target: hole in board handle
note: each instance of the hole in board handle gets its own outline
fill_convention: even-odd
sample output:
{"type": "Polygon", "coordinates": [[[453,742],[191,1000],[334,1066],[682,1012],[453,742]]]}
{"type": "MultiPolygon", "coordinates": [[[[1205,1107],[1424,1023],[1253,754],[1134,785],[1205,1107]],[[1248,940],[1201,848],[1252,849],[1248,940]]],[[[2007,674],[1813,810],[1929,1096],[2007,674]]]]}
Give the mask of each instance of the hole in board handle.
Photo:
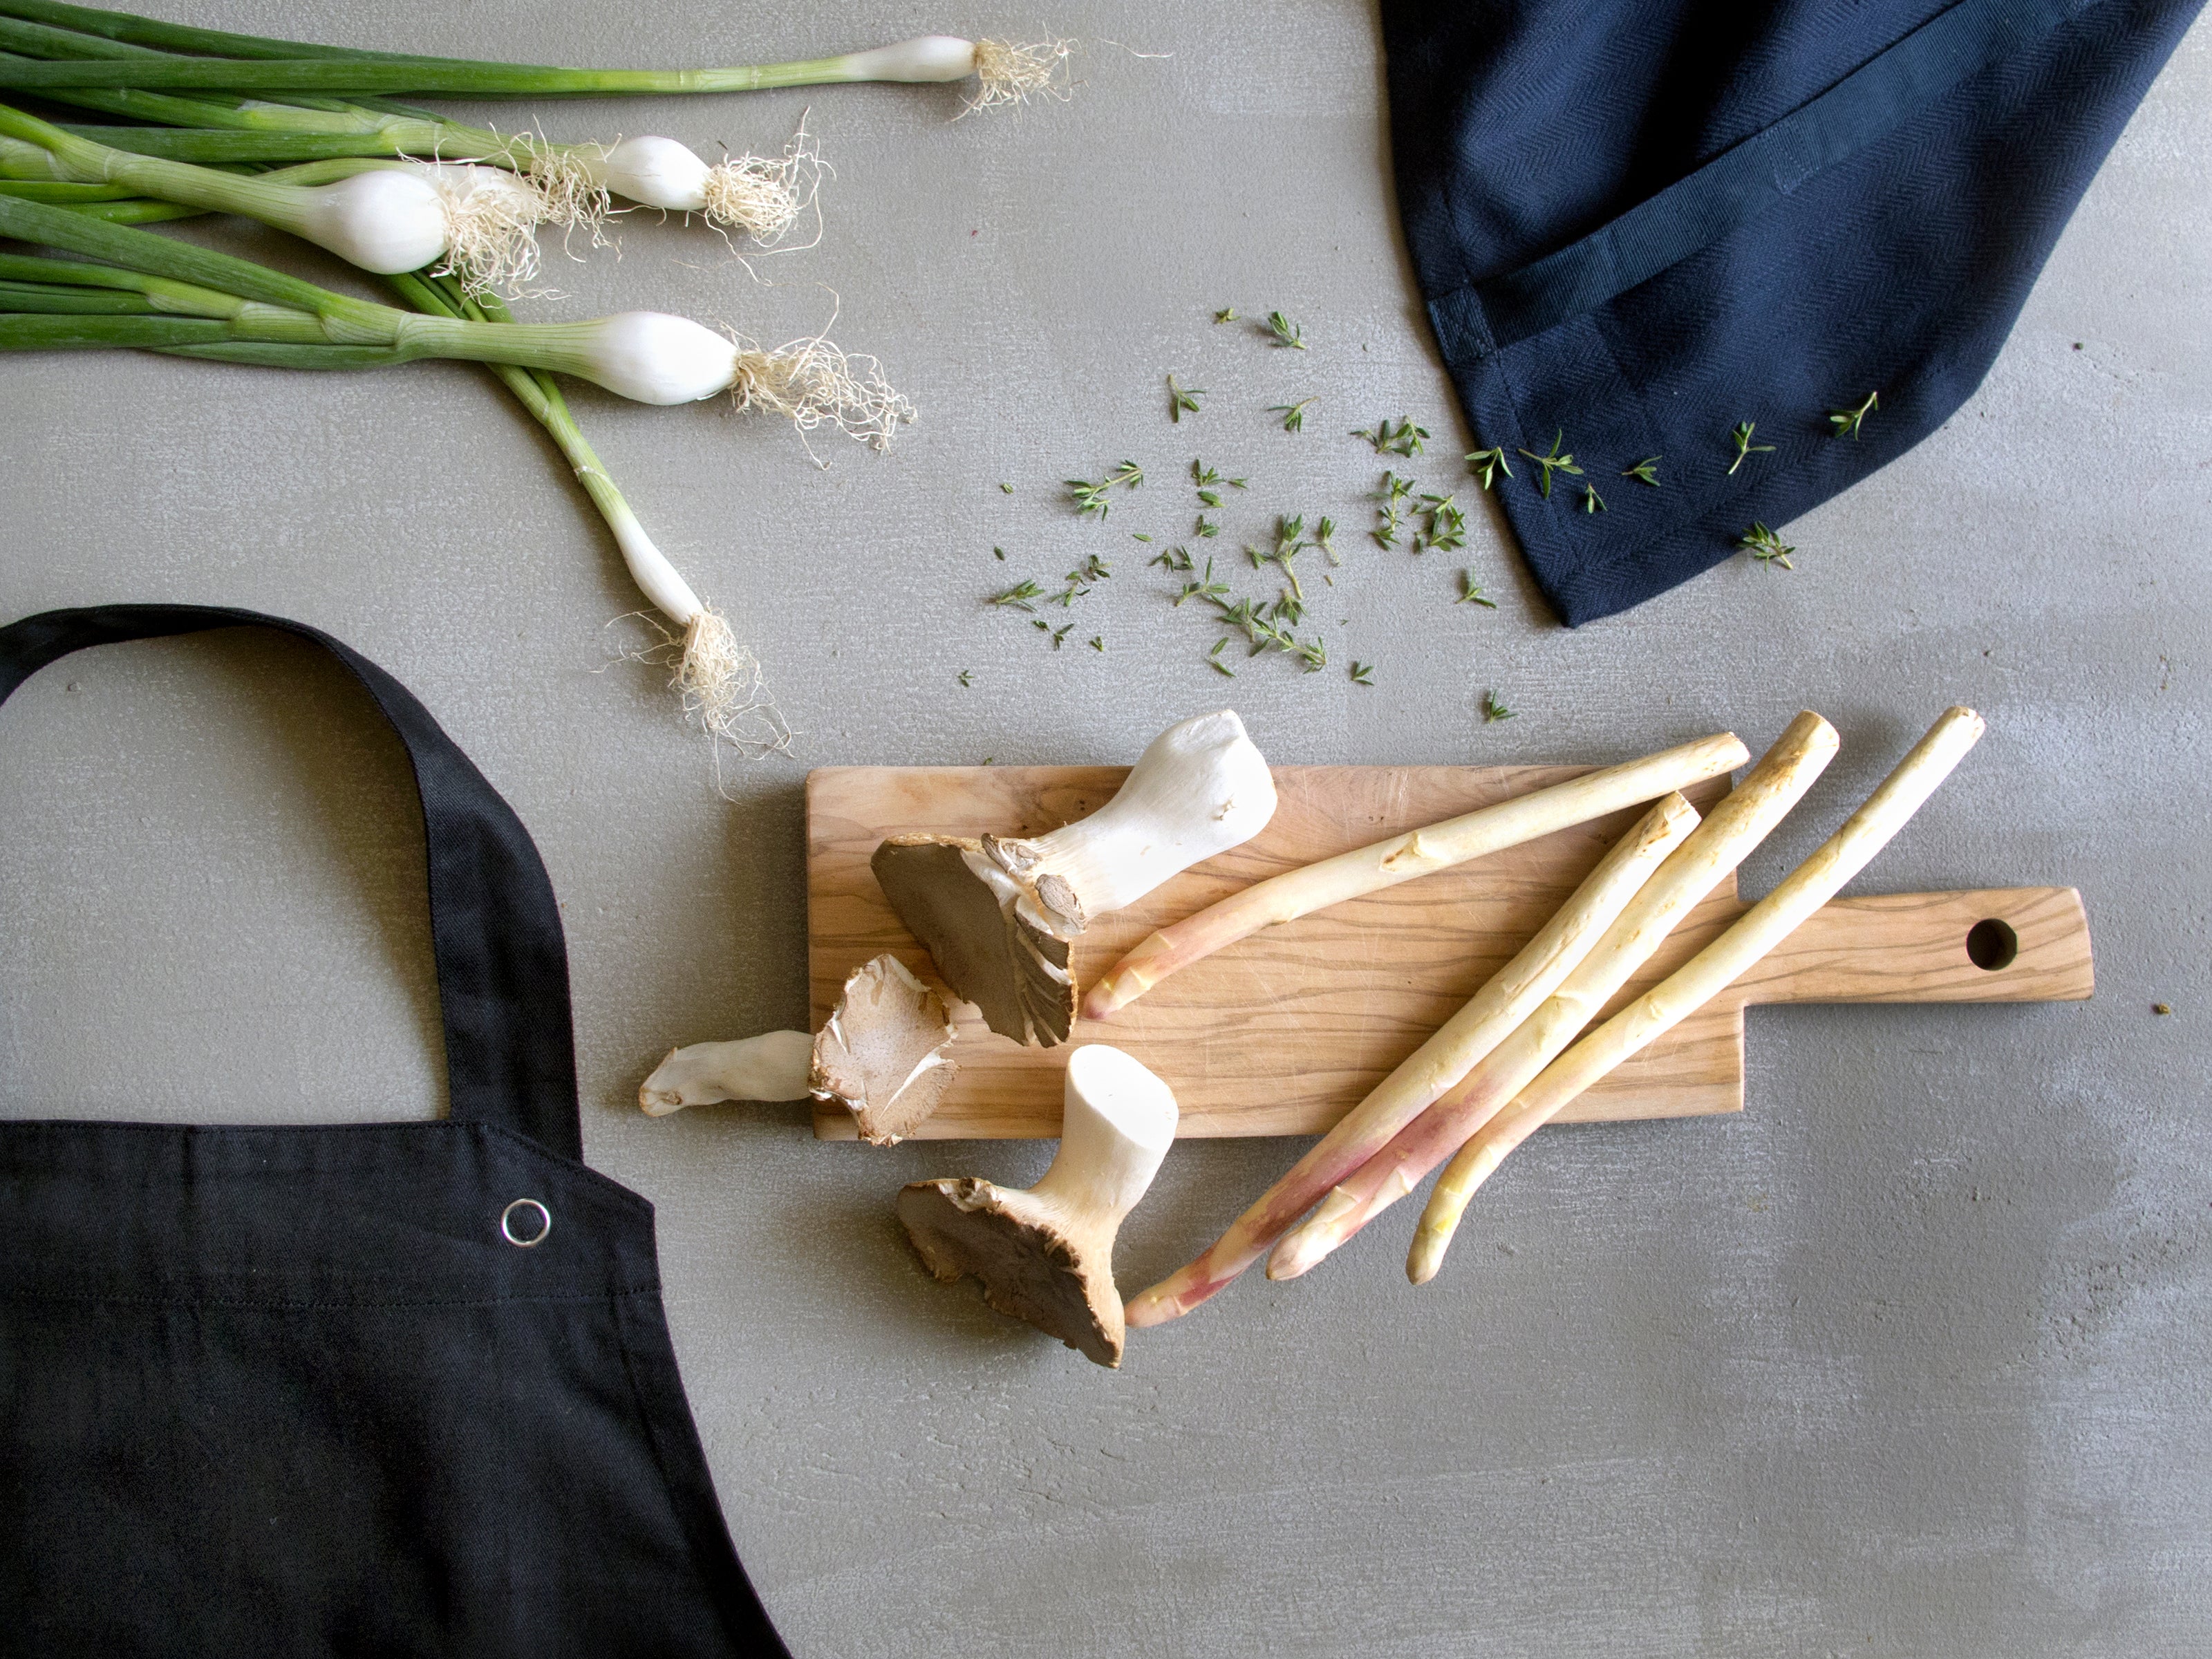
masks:
{"type": "Polygon", "coordinates": [[[2019,940],[2014,928],[2002,920],[1992,918],[1979,921],[1970,929],[1966,939],[1966,952],[1972,963],[1985,971],[1999,971],[2011,965],[2019,953],[2019,940]]]}

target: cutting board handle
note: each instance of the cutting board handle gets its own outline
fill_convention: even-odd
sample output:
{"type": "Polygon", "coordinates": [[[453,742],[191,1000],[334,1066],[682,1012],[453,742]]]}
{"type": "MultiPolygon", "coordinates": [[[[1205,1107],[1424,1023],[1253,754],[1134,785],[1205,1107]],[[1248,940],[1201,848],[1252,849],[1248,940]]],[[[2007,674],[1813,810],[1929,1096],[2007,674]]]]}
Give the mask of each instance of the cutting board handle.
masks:
{"type": "Polygon", "coordinates": [[[2094,971],[2088,924],[2078,890],[2045,887],[1880,896],[1838,900],[1820,910],[1733,988],[1743,1003],[2018,1002],[2086,1000],[2093,994],[2094,971]]]}

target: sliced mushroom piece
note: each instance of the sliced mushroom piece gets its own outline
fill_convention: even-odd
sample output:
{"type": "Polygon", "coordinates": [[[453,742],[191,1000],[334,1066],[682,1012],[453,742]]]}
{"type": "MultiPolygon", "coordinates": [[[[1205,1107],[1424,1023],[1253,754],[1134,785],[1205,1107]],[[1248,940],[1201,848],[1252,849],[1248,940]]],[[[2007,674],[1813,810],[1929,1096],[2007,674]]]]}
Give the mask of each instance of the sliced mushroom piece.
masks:
{"type": "Polygon", "coordinates": [[[673,1049],[640,1086],[639,1105],[648,1115],[665,1115],[685,1107],[732,1101],[789,1101],[810,1097],[810,1074],[815,1039],[804,1030],[774,1030],[742,1040],[704,1042],[673,1049]]]}
{"type": "Polygon", "coordinates": [[[912,1132],[939,1106],[957,1071],[945,1053],[956,1034],[942,998],[888,952],[872,959],[848,976],[836,1007],[812,1043],[810,1082],[814,1097],[839,1103],[854,1115],[860,1137],[873,1145],[892,1145],[912,1132]]]}
{"type": "Polygon", "coordinates": [[[953,994],[977,1005],[990,1029],[1018,1042],[1052,1046],[1067,1040],[1077,1007],[1067,947],[1095,919],[1133,903],[1177,873],[1256,836],[1273,814],[1277,795],[1267,763],[1233,711],[1223,710],[1180,721],[1152,741],[1113,799],[1085,818],[1034,838],[905,835],[886,838],[873,854],[871,866],[896,912],[927,951],[953,994]]]}
{"type": "Polygon", "coordinates": [[[1103,1366],[1119,1366],[1126,1338],[1122,1301],[1112,1275],[1112,1250],[1121,1222],[1145,1194],[1174,1138],[1180,1113],[1171,1091],[1158,1076],[1120,1049],[1088,1043],[1073,1049],[1066,1069],[1061,1143],[1051,1167],[1032,1189],[1011,1189],[971,1176],[910,1183],[898,1195],[897,1213],[916,1249],[936,1278],[948,1283],[973,1273],[992,1308],[1030,1322],[1103,1366]]]}

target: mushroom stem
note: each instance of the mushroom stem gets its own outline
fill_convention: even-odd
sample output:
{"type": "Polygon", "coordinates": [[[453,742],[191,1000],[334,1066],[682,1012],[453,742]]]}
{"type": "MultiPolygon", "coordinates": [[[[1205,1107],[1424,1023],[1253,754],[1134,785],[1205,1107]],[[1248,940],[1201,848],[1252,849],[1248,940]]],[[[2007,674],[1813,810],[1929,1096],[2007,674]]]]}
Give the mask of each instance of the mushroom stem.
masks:
{"type": "Polygon", "coordinates": [[[738,1041],[704,1042],[672,1049],[639,1088],[639,1104],[648,1115],[665,1115],[685,1107],[732,1101],[792,1101],[808,1097],[814,1038],[804,1030],[774,1030],[738,1041]]]}
{"type": "Polygon", "coordinates": [[[1721,733],[1631,763],[1590,774],[1351,851],[1261,882],[1145,939],[1095,983],[1081,1003],[1085,1018],[1106,1018],[1175,972],[1255,933],[1334,904],[1629,807],[1731,770],[1749,757],[1733,733],[1721,733]]]}
{"type": "Polygon", "coordinates": [[[1650,957],[1674,926],[1772,830],[1823,770],[1838,748],[1835,730],[1817,714],[1799,714],[1773,747],[1661,866],[1581,963],[1524,1024],[1350,1177],[1332,1189],[1309,1220],[1278,1243],[1267,1260],[1269,1279],[1295,1278],[1308,1271],[1413,1187],[1543,1070],[1650,957]]]}
{"type": "Polygon", "coordinates": [[[1105,1045],[1082,1045],[1070,1054],[1065,1085],[1061,1146],[1045,1176],[1030,1189],[1008,1189],[972,1176],[910,1183],[898,1196],[897,1212],[917,1251],[935,1276],[948,1284],[972,1273],[981,1282],[988,1305],[1042,1329],[1103,1365],[1118,1366],[1125,1340],[1124,1310],[1110,1268],[1113,1247],[1121,1223],[1143,1196],[1173,1140],[1179,1115],[1172,1092],[1162,1080],[1130,1056],[1105,1045]]]}
{"type": "Polygon", "coordinates": [[[1407,1258],[1407,1275],[1416,1285],[1433,1279],[1469,1200],[1512,1151],[1582,1093],[1726,988],[1840,890],[1905,825],[1978,739],[1985,726],[1980,716],[1968,708],[1949,708],[1835,835],[1718,938],[1653,990],[1637,1000],[1559,1058],[1460,1148],[1431,1194],[1407,1258]]]}
{"type": "Polygon", "coordinates": [[[1698,813],[1680,793],[1668,793],[1618,842],[1543,928],[1458,1012],[1361,1101],[1236,1221],[1205,1254],[1127,1304],[1127,1322],[1139,1328],[1166,1322],[1201,1304],[1241,1274],[1337,1183],[1352,1175],[1402,1128],[1512,1033],[1586,956],[1663,860],[1699,821],[1698,813]]]}

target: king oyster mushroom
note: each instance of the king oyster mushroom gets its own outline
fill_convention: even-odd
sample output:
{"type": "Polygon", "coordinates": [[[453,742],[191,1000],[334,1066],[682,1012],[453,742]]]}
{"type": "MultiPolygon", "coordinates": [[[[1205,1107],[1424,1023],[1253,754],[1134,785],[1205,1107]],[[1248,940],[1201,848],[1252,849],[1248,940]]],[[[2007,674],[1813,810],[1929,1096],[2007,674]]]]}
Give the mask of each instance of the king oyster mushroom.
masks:
{"type": "Polygon", "coordinates": [[[640,1088],[640,1105],[650,1115],[663,1115],[685,1107],[732,1100],[776,1101],[812,1098],[836,1102],[852,1113],[862,1139],[888,1146],[909,1134],[939,1107],[957,1070],[945,1053],[956,1034],[942,999],[894,957],[884,953],[848,975],[837,1004],[819,1035],[779,1030],[736,1042],[705,1042],[672,1050],[640,1088]]]}
{"type": "Polygon", "coordinates": [[[874,853],[871,868],[902,921],[927,949],[954,995],[976,1004],[991,1030],[1020,1042],[1052,1046],[1067,1040],[1078,1000],[1069,969],[1069,945],[1093,920],[1139,900],[1176,874],[1259,833],[1274,812],[1276,792],[1266,762],[1233,711],[1224,710],[1186,719],[1157,736],[1110,801],[1089,817],[1035,838],[903,835],[887,838],[874,853]]]}
{"type": "Polygon", "coordinates": [[[898,1195],[897,1213],[917,1251],[936,1278],[949,1284],[970,1273],[979,1279],[989,1306],[1031,1323],[1105,1367],[1119,1366],[1125,1338],[1123,1304],[1112,1274],[1112,1251],[1121,1222],[1145,1194],[1175,1136],[1179,1114],[1172,1091],[1157,1075],[1121,1049],[1088,1043],[1072,1050],[1066,1072],[1061,1146],[1044,1176],[1030,1189],[1009,1189],[973,1176],[909,1183],[898,1195]]]}

